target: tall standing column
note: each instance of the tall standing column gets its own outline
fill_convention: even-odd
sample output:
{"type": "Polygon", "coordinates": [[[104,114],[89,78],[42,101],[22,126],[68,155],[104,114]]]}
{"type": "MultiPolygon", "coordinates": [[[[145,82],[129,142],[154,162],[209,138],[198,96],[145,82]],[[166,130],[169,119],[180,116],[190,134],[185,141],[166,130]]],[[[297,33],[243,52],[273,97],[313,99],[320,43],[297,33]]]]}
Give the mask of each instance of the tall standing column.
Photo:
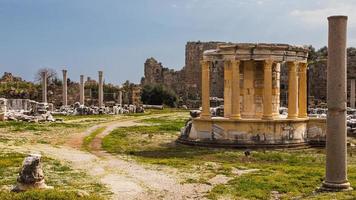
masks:
{"type": "Polygon", "coordinates": [[[118,104],[122,106],[122,99],[123,97],[121,89],[119,92],[118,99],[118,104]]]}
{"type": "Polygon", "coordinates": [[[233,61],[232,62],[232,67],[231,65],[232,75],[232,111],[231,118],[234,119],[241,119],[240,108],[240,67],[240,62],[239,60],[235,60],[233,61]]]}
{"type": "Polygon", "coordinates": [[[62,96],[63,94],[63,106],[67,106],[67,70],[62,70],[63,76],[63,89],[62,94],[63,92],[62,96]]]}
{"type": "Polygon", "coordinates": [[[42,77],[42,99],[43,103],[47,103],[47,73],[48,72],[44,71],[41,73],[42,77]]]}
{"type": "Polygon", "coordinates": [[[201,60],[202,72],[202,106],[201,119],[209,119],[211,118],[210,109],[210,71],[209,69],[210,61],[203,60],[202,62],[201,60]]]}
{"type": "Polygon", "coordinates": [[[225,118],[229,118],[231,114],[231,91],[232,93],[231,84],[232,78],[231,65],[231,61],[229,60],[225,60],[224,63],[224,116],[225,118]]]}
{"type": "Polygon", "coordinates": [[[101,71],[97,72],[99,73],[99,80],[98,95],[98,105],[99,107],[103,107],[103,72],[101,71]]]}
{"type": "Polygon", "coordinates": [[[307,112],[307,72],[307,63],[300,63],[299,68],[299,95],[298,102],[299,112],[298,117],[301,118],[306,118],[308,117],[307,112]]]}
{"type": "Polygon", "coordinates": [[[268,120],[273,119],[272,106],[272,69],[273,61],[271,60],[265,60],[264,63],[264,81],[263,100],[263,114],[262,118],[268,120]]]}
{"type": "Polygon", "coordinates": [[[85,90],[84,75],[80,75],[80,104],[83,105],[85,104],[85,92],[84,94],[85,90]]]}
{"type": "Polygon", "coordinates": [[[350,106],[351,108],[355,108],[355,79],[351,79],[350,84],[351,82],[350,89],[350,106]]]}
{"type": "Polygon", "coordinates": [[[298,77],[297,72],[298,62],[287,62],[288,68],[289,69],[288,74],[288,99],[288,119],[294,119],[298,118],[298,77]]]}
{"type": "Polygon", "coordinates": [[[325,180],[323,183],[322,189],[330,191],[346,190],[351,189],[350,184],[347,179],[347,169],[346,122],[346,105],[347,101],[346,84],[346,50],[347,18],[346,16],[332,16],[328,18],[329,24],[328,49],[327,74],[327,101],[328,111],[327,116],[326,151],[326,175],[325,180]]]}
{"type": "Polygon", "coordinates": [[[272,68],[272,92],[273,90],[272,94],[275,95],[271,98],[273,98],[272,103],[274,104],[273,109],[273,117],[274,119],[279,118],[280,99],[280,72],[281,64],[279,63],[274,63],[273,67],[272,68]]]}

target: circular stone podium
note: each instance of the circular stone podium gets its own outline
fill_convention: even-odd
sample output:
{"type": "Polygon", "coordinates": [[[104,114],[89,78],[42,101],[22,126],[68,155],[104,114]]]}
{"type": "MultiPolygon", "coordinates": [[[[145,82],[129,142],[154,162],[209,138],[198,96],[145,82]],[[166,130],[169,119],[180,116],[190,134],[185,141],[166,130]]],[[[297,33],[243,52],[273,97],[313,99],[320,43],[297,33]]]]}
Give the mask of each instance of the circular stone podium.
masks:
{"type": "Polygon", "coordinates": [[[292,147],[302,146],[310,144],[325,144],[325,119],[310,119],[307,115],[307,66],[308,48],[283,44],[271,44],[233,43],[219,45],[217,49],[205,51],[201,62],[202,72],[202,110],[200,116],[192,119],[182,130],[182,134],[177,141],[184,144],[205,146],[250,148],[257,147],[265,148],[292,147]],[[224,62],[224,117],[212,117],[210,111],[210,68],[218,62],[224,62]],[[288,116],[283,118],[279,115],[280,99],[280,77],[281,67],[288,67],[288,116]]]}

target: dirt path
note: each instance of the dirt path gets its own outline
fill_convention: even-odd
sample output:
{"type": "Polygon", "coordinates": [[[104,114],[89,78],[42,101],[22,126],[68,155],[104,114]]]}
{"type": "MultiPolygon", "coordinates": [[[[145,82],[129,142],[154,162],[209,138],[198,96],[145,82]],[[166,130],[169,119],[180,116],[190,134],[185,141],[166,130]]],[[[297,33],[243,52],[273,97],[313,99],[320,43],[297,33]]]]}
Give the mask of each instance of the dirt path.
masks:
{"type": "Polygon", "coordinates": [[[63,146],[56,147],[46,144],[42,144],[19,146],[6,146],[6,148],[10,148],[16,151],[26,153],[30,152],[37,153],[60,160],[67,161],[75,169],[83,170],[91,176],[96,177],[98,181],[108,186],[113,193],[113,199],[174,199],[204,199],[204,194],[212,188],[215,184],[180,184],[180,178],[172,173],[168,173],[155,167],[142,165],[131,160],[121,158],[118,156],[114,156],[101,150],[101,142],[103,138],[116,128],[121,127],[134,126],[140,124],[136,121],[144,118],[142,118],[128,119],[119,121],[100,124],[91,127],[81,134],[77,134],[63,146]],[[106,127],[102,133],[98,134],[90,145],[92,152],[81,151],[80,148],[84,137],[88,135],[100,127],[106,127]]]}
{"type": "Polygon", "coordinates": [[[141,123],[136,122],[137,120],[138,119],[134,120],[130,119],[132,120],[126,120],[118,122],[107,124],[105,130],[99,134],[95,137],[90,145],[91,154],[92,153],[100,157],[104,157],[110,155],[102,150],[102,142],[103,138],[109,134],[115,129],[121,127],[127,127],[141,125],[143,124],[141,123]]]}

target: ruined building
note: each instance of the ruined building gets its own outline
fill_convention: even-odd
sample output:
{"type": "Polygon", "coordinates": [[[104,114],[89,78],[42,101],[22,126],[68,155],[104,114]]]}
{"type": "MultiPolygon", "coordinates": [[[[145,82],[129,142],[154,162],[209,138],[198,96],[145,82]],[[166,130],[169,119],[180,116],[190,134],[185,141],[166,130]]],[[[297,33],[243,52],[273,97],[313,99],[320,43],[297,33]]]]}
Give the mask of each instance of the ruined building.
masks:
{"type": "MultiPolygon", "coordinates": [[[[144,65],[144,76],[142,79],[141,84],[162,84],[174,90],[181,99],[182,103],[187,105],[189,107],[196,107],[200,106],[201,98],[201,68],[200,63],[204,51],[218,48],[218,44],[223,44],[223,42],[187,42],[185,50],[185,65],[181,70],[177,71],[165,67],[159,62],[153,58],[147,59],[144,65]]],[[[325,46],[308,59],[308,92],[309,100],[317,102],[326,102],[326,79],[327,75],[326,71],[327,67],[327,50],[325,46]]],[[[222,61],[215,61],[210,68],[210,82],[211,86],[210,93],[210,97],[216,97],[223,98],[224,78],[224,67],[222,61]]],[[[348,96],[350,96],[350,79],[356,79],[356,48],[349,48],[347,52],[347,64],[348,96]]],[[[288,99],[288,87],[287,68],[282,64],[280,75],[280,100],[281,106],[286,106],[288,99]]]]}
{"type": "MultiPolygon", "coordinates": [[[[144,65],[144,76],[142,79],[141,84],[162,84],[174,90],[180,98],[182,102],[190,107],[196,107],[200,105],[201,87],[201,71],[200,62],[204,51],[217,48],[217,45],[223,42],[189,42],[186,44],[185,57],[185,66],[181,70],[177,71],[164,67],[162,64],[153,58],[147,59],[144,65]]],[[[215,62],[211,69],[211,96],[222,98],[223,96],[223,76],[224,74],[222,62],[215,62]]]]}

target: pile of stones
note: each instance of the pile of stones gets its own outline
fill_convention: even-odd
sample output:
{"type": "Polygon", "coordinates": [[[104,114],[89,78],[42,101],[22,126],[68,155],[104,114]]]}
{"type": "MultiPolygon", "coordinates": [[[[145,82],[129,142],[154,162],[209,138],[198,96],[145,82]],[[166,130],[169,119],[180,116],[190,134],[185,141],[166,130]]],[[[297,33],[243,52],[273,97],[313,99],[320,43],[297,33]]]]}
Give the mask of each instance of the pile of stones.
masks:
{"type": "Polygon", "coordinates": [[[93,106],[88,106],[82,105],[78,102],[76,102],[76,103],[70,106],[63,106],[59,109],[51,113],[61,115],[95,115],[104,114],[117,115],[121,114],[138,113],[143,113],[145,109],[141,106],[129,105],[125,105],[121,106],[120,104],[115,104],[117,105],[103,107],[93,106]]]}
{"type": "Polygon", "coordinates": [[[1,98],[0,101],[0,106],[1,120],[19,121],[32,122],[53,122],[57,120],[51,115],[51,109],[53,109],[53,104],[43,103],[39,103],[35,101],[24,99],[7,99],[1,98]]]}

